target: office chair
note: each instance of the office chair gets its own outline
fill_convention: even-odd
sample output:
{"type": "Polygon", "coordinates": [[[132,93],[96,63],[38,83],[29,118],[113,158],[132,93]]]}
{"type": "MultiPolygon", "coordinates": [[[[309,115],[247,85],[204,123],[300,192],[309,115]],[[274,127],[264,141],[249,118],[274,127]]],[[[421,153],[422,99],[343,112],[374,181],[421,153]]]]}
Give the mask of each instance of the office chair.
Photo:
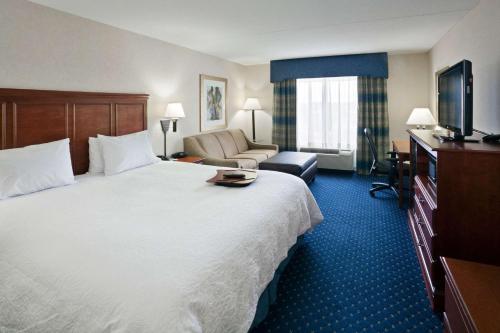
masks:
{"type": "Polygon", "coordinates": [[[377,150],[374,142],[372,136],[370,128],[364,128],[363,132],[368,141],[369,146],[373,161],[370,170],[370,174],[377,175],[383,174],[387,174],[388,178],[388,183],[374,182],[370,185],[373,187],[369,190],[369,194],[373,197],[376,192],[387,189],[391,190],[398,196],[397,186],[398,185],[395,180],[397,172],[397,167],[398,159],[396,156],[396,152],[392,151],[387,153],[390,154],[390,158],[388,158],[384,161],[380,161],[377,156],[377,150]]]}

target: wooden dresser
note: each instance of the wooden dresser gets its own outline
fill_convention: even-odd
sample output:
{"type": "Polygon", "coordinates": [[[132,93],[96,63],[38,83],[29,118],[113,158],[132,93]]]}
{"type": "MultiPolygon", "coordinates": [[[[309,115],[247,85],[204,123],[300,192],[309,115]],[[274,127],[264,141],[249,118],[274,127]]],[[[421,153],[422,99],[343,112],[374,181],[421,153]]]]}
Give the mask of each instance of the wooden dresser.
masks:
{"type": "Polygon", "coordinates": [[[445,332],[450,333],[474,332],[491,333],[500,333],[500,266],[494,266],[459,260],[448,258],[441,258],[445,274],[445,310],[443,317],[445,332]]]}
{"type": "Polygon", "coordinates": [[[442,143],[432,136],[432,130],[410,130],[411,160],[412,165],[411,198],[408,214],[408,221],[430,301],[434,311],[443,312],[444,300],[444,272],[439,257],[443,256],[495,265],[500,265],[500,144],[470,143],[442,143]],[[435,174],[431,173],[433,162],[435,166],[435,174]]]}

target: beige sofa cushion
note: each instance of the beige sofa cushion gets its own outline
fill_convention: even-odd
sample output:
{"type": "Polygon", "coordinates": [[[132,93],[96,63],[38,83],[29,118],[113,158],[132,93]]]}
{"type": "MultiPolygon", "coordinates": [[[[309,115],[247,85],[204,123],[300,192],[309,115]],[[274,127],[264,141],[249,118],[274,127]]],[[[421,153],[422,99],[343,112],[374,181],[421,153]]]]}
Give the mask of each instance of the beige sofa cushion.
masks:
{"type": "Polygon", "coordinates": [[[241,129],[232,129],[218,132],[214,132],[196,135],[184,138],[184,148],[186,153],[190,155],[204,157],[207,164],[223,166],[251,168],[257,168],[259,163],[277,154],[277,147],[274,145],[263,145],[254,143],[249,141],[241,129]]]}
{"type": "Polygon", "coordinates": [[[256,169],[258,164],[256,160],[252,159],[244,159],[230,158],[225,160],[231,160],[238,161],[241,168],[248,169],[256,169]]]}
{"type": "Polygon", "coordinates": [[[243,154],[238,154],[231,157],[231,159],[250,159],[255,160],[257,164],[263,161],[268,159],[267,155],[265,154],[253,154],[241,153],[243,154]]]}
{"type": "Polygon", "coordinates": [[[254,149],[252,150],[248,150],[243,153],[248,154],[264,154],[269,158],[276,155],[277,153],[277,151],[276,150],[258,149],[254,149]]]}
{"type": "Polygon", "coordinates": [[[225,155],[223,150],[216,136],[212,134],[200,134],[202,135],[197,135],[196,137],[199,143],[209,156],[217,158],[225,158],[225,155]]]}
{"type": "Polygon", "coordinates": [[[213,133],[217,138],[223,150],[225,157],[227,158],[232,156],[238,154],[238,149],[236,145],[232,135],[227,131],[223,131],[219,132],[213,133]]]}
{"type": "Polygon", "coordinates": [[[249,149],[248,144],[244,135],[241,129],[233,129],[228,131],[232,136],[236,145],[238,152],[234,154],[240,153],[243,153],[249,149]]]}

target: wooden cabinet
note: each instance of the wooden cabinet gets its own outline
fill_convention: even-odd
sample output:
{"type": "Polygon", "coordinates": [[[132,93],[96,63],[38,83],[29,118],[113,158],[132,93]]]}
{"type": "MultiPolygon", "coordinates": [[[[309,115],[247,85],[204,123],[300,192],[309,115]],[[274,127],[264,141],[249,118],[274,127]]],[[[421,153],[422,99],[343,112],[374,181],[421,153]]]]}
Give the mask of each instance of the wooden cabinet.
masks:
{"type": "Polygon", "coordinates": [[[441,142],[432,136],[432,130],[410,130],[412,172],[410,205],[408,211],[408,221],[411,232],[432,308],[436,311],[443,311],[445,283],[444,272],[439,258],[443,256],[495,265],[500,265],[500,144],[441,142]]]}
{"type": "Polygon", "coordinates": [[[445,310],[443,317],[445,332],[450,333],[464,333],[471,332],[494,333],[500,332],[500,321],[498,317],[500,313],[500,267],[459,260],[448,258],[441,258],[445,274],[445,310]]]}

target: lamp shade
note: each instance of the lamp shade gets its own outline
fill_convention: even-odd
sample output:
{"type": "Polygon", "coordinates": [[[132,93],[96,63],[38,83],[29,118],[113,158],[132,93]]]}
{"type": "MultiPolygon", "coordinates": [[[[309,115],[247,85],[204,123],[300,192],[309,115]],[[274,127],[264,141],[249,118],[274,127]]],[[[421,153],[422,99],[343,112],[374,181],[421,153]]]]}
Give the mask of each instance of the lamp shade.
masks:
{"type": "Polygon", "coordinates": [[[424,125],[422,126],[429,125],[436,125],[436,121],[431,112],[429,108],[414,108],[411,114],[406,123],[408,125],[418,125],[416,126],[424,125]]]}
{"type": "Polygon", "coordinates": [[[166,108],[165,117],[165,118],[174,119],[184,118],[185,116],[183,108],[181,103],[169,103],[166,108]]]}
{"type": "Polygon", "coordinates": [[[259,100],[256,98],[247,98],[243,108],[245,110],[262,110],[259,100]]]}

